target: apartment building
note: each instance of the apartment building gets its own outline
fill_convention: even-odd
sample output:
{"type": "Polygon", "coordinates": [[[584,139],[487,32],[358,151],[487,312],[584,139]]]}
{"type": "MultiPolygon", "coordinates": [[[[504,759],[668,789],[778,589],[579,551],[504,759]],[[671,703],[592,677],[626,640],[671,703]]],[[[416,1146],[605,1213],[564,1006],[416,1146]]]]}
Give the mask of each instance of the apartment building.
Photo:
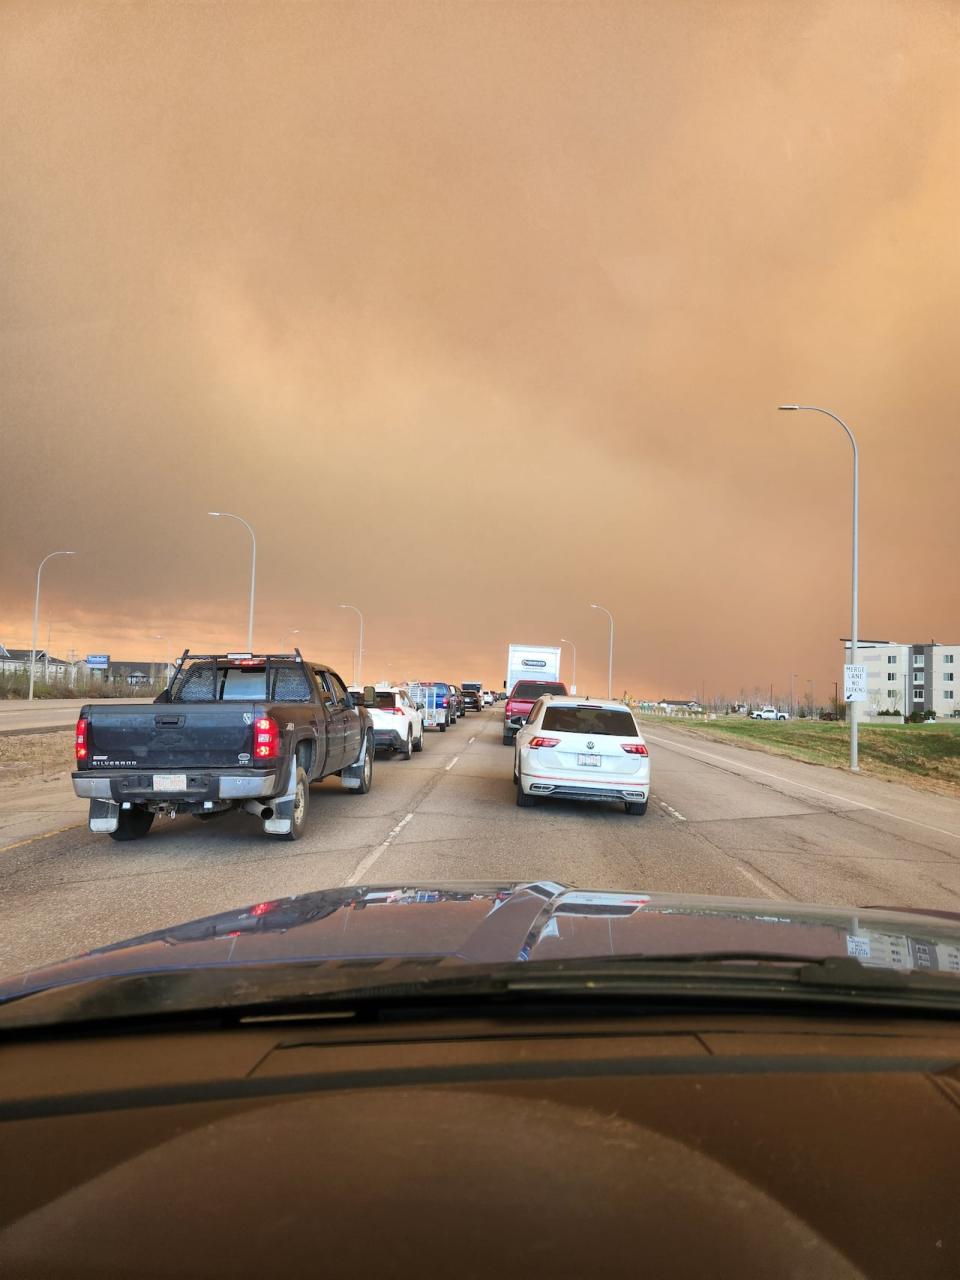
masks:
{"type": "MultiPolygon", "coordinates": [[[[868,714],[875,715],[882,710],[892,710],[906,713],[932,711],[940,718],[960,715],[960,697],[956,692],[960,684],[960,645],[947,645],[936,643],[906,644],[890,641],[858,641],[856,661],[867,667],[867,698],[865,709],[868,714]]],[[[844,640],[845,662],[850,662],[850,642],[844,640]]]]}

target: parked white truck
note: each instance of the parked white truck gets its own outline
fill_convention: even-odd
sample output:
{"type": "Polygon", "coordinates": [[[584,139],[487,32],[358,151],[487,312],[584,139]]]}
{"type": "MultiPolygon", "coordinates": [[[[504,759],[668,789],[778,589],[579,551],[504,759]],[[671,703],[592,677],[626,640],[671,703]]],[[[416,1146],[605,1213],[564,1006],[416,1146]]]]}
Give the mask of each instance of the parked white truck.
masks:
{"type": "Polygon", "coordinates": [[[758,720],[787,720],[789,716],[788,712],[782,711],[771,705],[766,705],[761,708],[750,712],[750,718],[758,720]]]}
{"type": "Polygon", "coordinates": [[[561,647],[511,644],[508,648],[507,670],[504,685],[505,692],[509,695],[517,682],[523,680],[558,681],[560,671],[561,647]]]}

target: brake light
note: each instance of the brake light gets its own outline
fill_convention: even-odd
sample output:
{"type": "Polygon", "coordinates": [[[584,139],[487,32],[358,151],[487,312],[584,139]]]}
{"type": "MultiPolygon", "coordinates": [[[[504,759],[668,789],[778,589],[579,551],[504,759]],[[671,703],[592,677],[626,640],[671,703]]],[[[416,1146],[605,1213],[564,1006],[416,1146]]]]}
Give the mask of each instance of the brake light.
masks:
{"type": "Polygon", "coordinates": [[[634,742],[632,743],[625,743],[621,744],[622,750],[628,754],[646,757],[649,754],[645,744],[634,742]]]}
{"type": "Polygon", "coordinates": [[[532,748],[549,748],[559,745],[560,739],[551,737],[537,736],[532,739],[528,745],[532,748]]]}
{"type": "Polygon", "coordinates": [[[448,706],[448,699],[445,695],[441,698],[440,705],[444,708],[448,706]]]}
{"type": "Polygon", "coordinates": [[[249,914],[255,917],[261,917],[276,909],[279,904],[276,900],[271,902],[262,902],[255,905],[251,908],[249,914]]]}
{"type": "Polygon", "coordinates": [[[79,762],[85,761],[88,757],[88,739],[89,723],[86,718],[80,717],[77,722],[76,726],[75,741],[75,750],[76,760],[79,762]]]}
{"type": "Polygon", "coordinates": [[[402,716],[404,713],[404,708],[401,706],[395,706],[392,708],[393,714],[402,716]]]}
{"type": "Polygon", "coordinates": [[[267,716],[258,718],[254,722],[254,756],[258,759],[264,759],[276,757],[280,754],[280,727],[273,718],[267,716]]]}

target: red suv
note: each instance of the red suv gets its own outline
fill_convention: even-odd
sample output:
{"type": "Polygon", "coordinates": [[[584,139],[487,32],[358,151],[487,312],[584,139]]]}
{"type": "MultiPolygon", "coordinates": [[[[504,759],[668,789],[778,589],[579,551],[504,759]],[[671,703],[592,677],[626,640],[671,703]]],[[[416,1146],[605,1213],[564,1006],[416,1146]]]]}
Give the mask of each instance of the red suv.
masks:
{"type": "Polygon", "coordinates": [[[531,710],[534,703],[544,694],[567,695],[568,689],[563,682],[523,680],[515,684],[506,702],[504,712],[503,745],[512,745],[519,729],[531,710]]]}

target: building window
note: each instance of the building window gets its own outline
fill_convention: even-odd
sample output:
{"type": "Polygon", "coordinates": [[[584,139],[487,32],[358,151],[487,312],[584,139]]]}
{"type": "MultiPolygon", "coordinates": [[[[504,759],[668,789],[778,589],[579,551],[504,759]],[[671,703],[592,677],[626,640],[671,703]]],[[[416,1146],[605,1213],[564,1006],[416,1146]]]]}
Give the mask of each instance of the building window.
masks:
{"type": "Polygon", "coordinates": [[[889,672],[887,676],[887,681],[892,682],[897,680],[897,674],[893,672],[889,672]]]}
{"type": "Polygon", "coordinates": [[[943,654],[943,660],[944,664],[954,664],[954,654],[943,654]]]}
{"type": "Polygon", "coordinates": [[[922,702],[924,697],[923,690],[922,689],[918,690],[914,690],[913,700],[922,702]]]}
{"type": "Polygon", "coordinates": [[[896,664],[897,660],[897,655],[887,655],[887,661],[888,665],[896,664]]]}
{"type": "Polygon", "coordinates": [[[887,698],[891,700],[895,700],[898,696],[897,690],[887,690],[887,698]]]}
{"type": "Polygon", "coordinates": [[[954,692],[951,688],[951,690],[945,690],[943,695],[944,699],[949,701],[954,699],[954,692]]]}
{"type": "Polygon", "coordinates": [[[913,660],[913,667],[920,667],[924,666],[925,662],[925,656],[921,654],[919,655],[914,655],[913,660]]]}
{"type": "Polygon", "coordinates": [[[924,677],[923,673],[915,673],[913,678],[913,682],[916,686],[924,683],[924,677]]]}
{"type": "Polygon", "coordinates": [[[943,677],[944,681],[949,682],[954,682],[954,672],[944,672],[943,677]]]}

